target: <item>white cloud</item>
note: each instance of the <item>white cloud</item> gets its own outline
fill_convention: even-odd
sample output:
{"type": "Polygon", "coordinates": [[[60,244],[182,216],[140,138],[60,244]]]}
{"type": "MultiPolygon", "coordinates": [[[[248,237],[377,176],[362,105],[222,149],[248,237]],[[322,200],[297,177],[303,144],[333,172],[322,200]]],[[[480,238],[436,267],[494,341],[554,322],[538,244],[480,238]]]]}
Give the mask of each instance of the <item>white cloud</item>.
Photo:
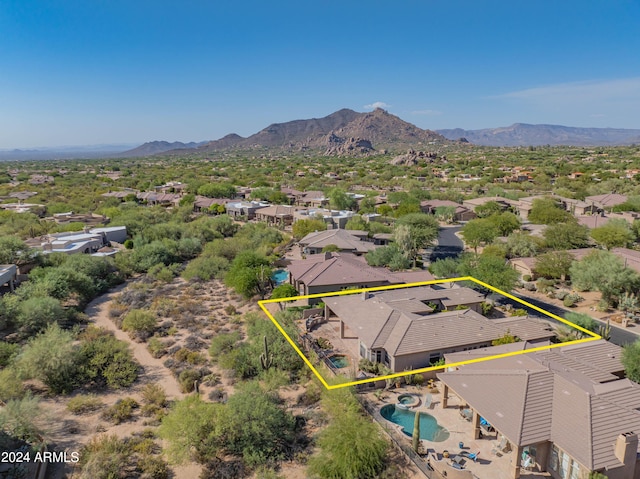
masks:
{"type": "Polygon", "coordinates": [[[377,101],[370,104],[364,106],[365,109],[374,109],[378,108],[387,109],[391,107],[391,105],[381,101],[377,101]]]}
{"type": "Polygon", "coordinates": [[[549,104],[568,104],[578,102],[601,102],[622,100],[629,101],[640,101],[640,77],[633,78],[606,80],[596,80],[562,83],[520,90],[490,97],[494,99],[514,99],[549,104]]]}
{"type": "Polygon", "coordinates": [[[430,109],[426,109],[422,110],[417,110],[411,111],[411,114],[414,115],[435,116],[441,115],[442,113],[441,111],[430,109]]]}

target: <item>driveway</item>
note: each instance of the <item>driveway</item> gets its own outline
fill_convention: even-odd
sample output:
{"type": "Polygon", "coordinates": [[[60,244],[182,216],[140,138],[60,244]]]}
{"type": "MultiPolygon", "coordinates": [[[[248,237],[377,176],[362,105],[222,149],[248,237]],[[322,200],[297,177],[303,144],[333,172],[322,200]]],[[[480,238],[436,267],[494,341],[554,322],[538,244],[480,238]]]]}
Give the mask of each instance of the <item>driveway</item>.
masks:
{"type": "Polygon", "coordinates": [[[462,253],[464,245],[461,239],[454,234],[461,230],[461,226],[452,226],[450,227],[442,227],[439,232],[438,239],[438,245],[434,247],[429,257],[429,261],[431,262],[449,257],[456,257],[462,253]]]}

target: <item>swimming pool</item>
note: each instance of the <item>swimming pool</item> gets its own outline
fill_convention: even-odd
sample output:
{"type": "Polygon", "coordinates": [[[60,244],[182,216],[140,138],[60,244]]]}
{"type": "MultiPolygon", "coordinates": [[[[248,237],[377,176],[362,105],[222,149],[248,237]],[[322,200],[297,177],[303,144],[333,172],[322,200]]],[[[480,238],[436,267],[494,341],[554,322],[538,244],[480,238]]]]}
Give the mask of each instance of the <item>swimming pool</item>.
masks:
{"type": "Polygon", "coordinates": [[[271,279],[277,284],[275,285],[279,285],[287,281],[288,279],[289,274],[287,270],[279,269],[273,272],[271,279]]]}
{"type": "Polygon", "coordinates": [[[347,367],[349,363],[347,357],[343,355],[334,355],[328,358],[335,368],[343,368],[347,367]]]}
{"type": "MultiPolygon", "coordinates": [[[[389,404],[382,407],[380,411],[382,417],[389,421],[399,425],[403,428],[403,432],[407,435],[411,436],[413,432],[413,427],[416,413],[410,410],[397,408],[394,404],[389,404]]],[[[447,429],[439,425],[434,417],[425,413],[420,413],[420,438],[434,442],[442,442],[449,438],[450,433],[447,429]]]]}

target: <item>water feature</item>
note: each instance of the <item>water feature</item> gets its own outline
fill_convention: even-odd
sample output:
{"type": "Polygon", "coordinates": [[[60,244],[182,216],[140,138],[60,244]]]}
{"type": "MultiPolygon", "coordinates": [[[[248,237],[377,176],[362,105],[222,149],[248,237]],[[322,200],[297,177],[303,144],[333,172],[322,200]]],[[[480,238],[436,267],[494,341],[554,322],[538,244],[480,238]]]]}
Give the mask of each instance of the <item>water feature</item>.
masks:
{"type": "MultiPolygon", "coordinates": [[[[382,417],[389,421],[401,426],[406,435],[411,436],[413,432],[413,428],[415,417],[415,412],[411,410],[398,408],[393,404],[389,404],[382,407],[380,411],[382,417]]],[[[445,428],[439,425],[436,418],[426,413],[420,413],[420,438],[434,442],[442,442],[449,438],[449,431],[445,428]]]]}

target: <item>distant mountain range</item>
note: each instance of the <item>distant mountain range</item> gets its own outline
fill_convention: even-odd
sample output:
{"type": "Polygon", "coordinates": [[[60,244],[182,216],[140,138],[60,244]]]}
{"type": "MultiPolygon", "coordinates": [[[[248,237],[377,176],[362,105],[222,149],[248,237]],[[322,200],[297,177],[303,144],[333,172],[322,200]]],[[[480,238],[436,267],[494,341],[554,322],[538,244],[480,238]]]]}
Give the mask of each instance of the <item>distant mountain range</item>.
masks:
{"type": "Polygon", "coordinates": [[[517,123],[508,127],[474,130],[455,129],[429,130],[422,129],[382,109],[361,113],[348,109],[341,109],[325,117],[279,123],[275,123],[246,138],[233,133],[216,140],[196,143],[157,141],[148,142],[130,150],[131,145],[104,145],[77,147],[43,148],[24,150],[0,150],[0,160],[88,158],[133,157],[203,153],[230,150],[261,150],[310,151],[327,155],[363,155],[388,152],[403,152],[408,149],[423,150],[435,150],[439,145],[448,144],[464,139],[473,144],[491,146],[527,146],[556,145],[581,146],[608,146],[640,143],[640,129],[583,128],[554,125],[536,125],[517,123]]]}
{"type": "Polygon", "coordinates": [[[75,159],[86,158],[100,158],[113,157],[122,151],[130,149],[134,145],[130,144],[108,144],[106,145],[61,146],[57,147],[47,147],[23,149],[4,149],[0,150],[0,161],[27,160],[75,159]]]}
{"type": "Polygon", "coordinates": [[[473,130],[453,129],[435,130],[450,140],[464,138],[473,144],[488,146],[540,146],[544,145],[593,146],[603,146],[624,145],[636,143],[640,143],[640,129],[590,128],[571,127],[556,125],[536,125],[517,123],[507,127],[473,130]]]}
{"type": "Polygon", "coordinates": [[[247,138],[232,133],[220,139],[193,146],[185,145],[170,149],[165,142],[151,142],[129,151],[124,152],[119,156],[143,156],[151,154],[178,154],[200,152],[211,152],[230,149],[281,149],[298,151],[313,150],[327,154],[365,154],[388,149],[399,150],[414,147],[420,147],[430,143],[451,143],[446,138],[430,130],[423,130],[381,109],[366,113],[359,113],[349,109],[342,109],[325,117],[272,124],[247,138]]]}

